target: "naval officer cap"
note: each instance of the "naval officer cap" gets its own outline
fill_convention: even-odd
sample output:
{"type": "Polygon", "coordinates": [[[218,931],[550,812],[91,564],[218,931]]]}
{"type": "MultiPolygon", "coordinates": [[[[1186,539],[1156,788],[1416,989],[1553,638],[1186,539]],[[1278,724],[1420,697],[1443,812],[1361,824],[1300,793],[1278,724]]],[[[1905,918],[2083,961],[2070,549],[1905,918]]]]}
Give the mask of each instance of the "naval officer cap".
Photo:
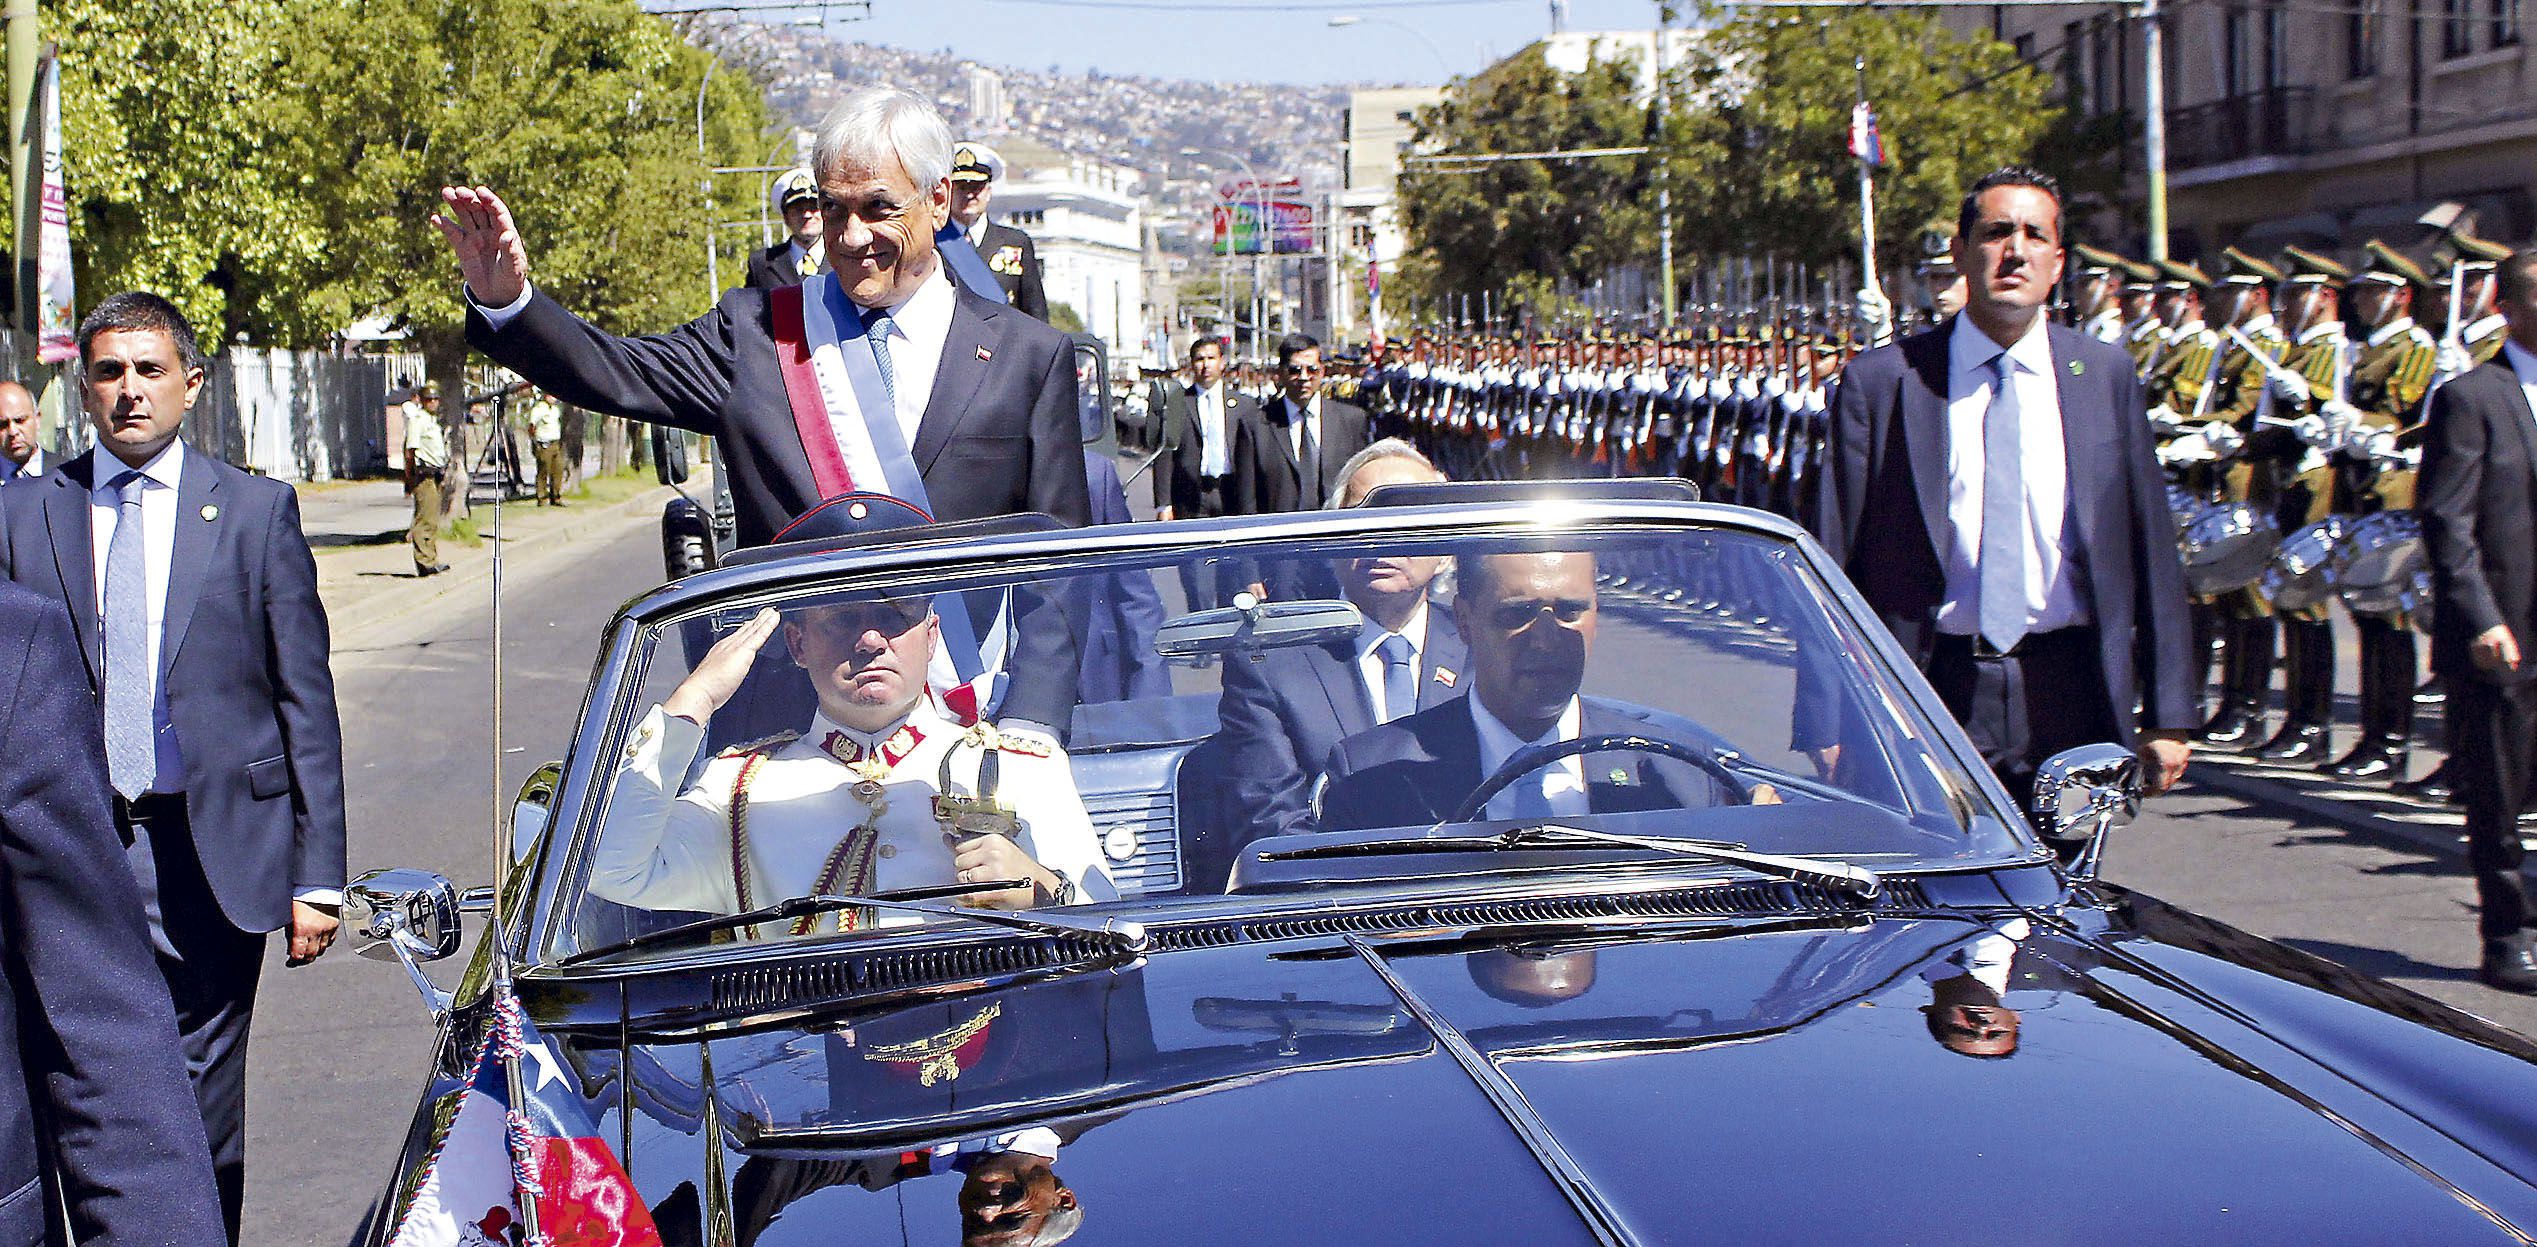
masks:
{"type": "Polygon", "coordinates": [[[812,170],[805,167],[796,167],[779,174],[770,185],[769,197],[778,214],[794,203],[806,200],[816,202],[820,196],[812,170]]]}
{"type": "Polygon", "coordinates": [[[1004,169],[1004,161],[992,148],[975,141],[962,141],[954,145],[950,176],[953,182],[990,182],[1001,179],[1004,169]]]}

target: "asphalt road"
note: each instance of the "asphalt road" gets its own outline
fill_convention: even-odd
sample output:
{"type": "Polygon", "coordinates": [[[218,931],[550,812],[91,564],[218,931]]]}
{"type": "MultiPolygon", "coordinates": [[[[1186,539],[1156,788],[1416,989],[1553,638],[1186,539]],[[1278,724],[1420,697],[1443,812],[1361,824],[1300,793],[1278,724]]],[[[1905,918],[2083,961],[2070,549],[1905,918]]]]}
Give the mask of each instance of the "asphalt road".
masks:
{"type": "MultiPolygon", "coordinates": [[[[558,753],[576,718],[601,626],[621,603],[660,579],[658,543],[650,522],[631,518],[620,531],[514,558],[508,572],[503,780],[491,783],[489,617],[482,606],[393,621],[338,640],[335,666],[346,723],[354,871],[398,864],[440,871],[462,886],[488,880],[494,808],[536,764],[558,753]]],[[[2157,801],[2112,844],[2108,878],[2369,971],[2537,1036],[2537,1001],[2495,993],[2476,983],[2472,896],[2450,828],[2374,821],[2371,809],[2329,788],[2295,796],[2265,781],[2231,774],[2196,783],[2157,801]]],[[[396,966],[359,960],[340,950],[312,967],[289,971],[270,958],[251,1051],[248,1221],[258,1242],[336,1247],[350,1236],[385,1183],[417,1101],[433,1034],[423,1002],[396,966]]],[[[456,959],[437,967],[444,983],[456,976],[456,959]]]]}
{"type": "MultiPolygon", "coordinates": [[[[345,726],[351,870],[407,865],[444,873],[462,888],[491,881],[495,793],[505,806],[533,767],[560,754],[577,718],[602,627],[619,605],[662,579],[656,525],[631,517],[614,536],[558,545],[505,560],[503,780],[492,783],[490,613],[483,599],[337,637],[333,664],[345,726]]],[[[311,967],[284,969],[276,940],[265,971],[250,1047],[247,1223],[253,1242],[341,1247],[385,1184],[419,1097],[435,1031],[422,998],[395,965],[358,959],[341,946],[311,967]]],[[[453,982],[464,956],[434,966],[443,985],[453,982]]]]}

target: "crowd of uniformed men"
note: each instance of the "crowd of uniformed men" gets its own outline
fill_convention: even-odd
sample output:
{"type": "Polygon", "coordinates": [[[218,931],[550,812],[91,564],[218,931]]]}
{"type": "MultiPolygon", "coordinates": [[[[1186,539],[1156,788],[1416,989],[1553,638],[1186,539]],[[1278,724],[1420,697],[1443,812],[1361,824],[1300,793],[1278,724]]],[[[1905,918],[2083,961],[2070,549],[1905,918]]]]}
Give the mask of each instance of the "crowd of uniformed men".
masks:
{"type": "MultiPolygon", "coordinates": [[[[2493,358],[2504,340],[2494,269],[2510,249],[2455,228],[2427,228],[2421,240],[2371,241],[2345,258],[2296,244],[2261,255],[2231,246],[2211,264],[2135,260],[2085,245],[2073,246],[2060,311],[2070,326],[2128,352],[2136,367],[2182,538],[2210,713],[2200,743],[2436,802],[2453,797],[2442,774],[2408,777],[2416,702],[2439,696],[2421,677],[2417,636],[2429,599],[2412,499],[2428,393],[2437,383],[2493,358]],[[2345,610],[2359,636],[2358,741],[2333,750],[2337,653],[2330,616],[2345,610]],[[2278,668],[2283,717],[2269,718],[2278,668]]],[[[1367,408],[1375,434],[1413,441],[1454,479],[1673,476],[1696,482],[1705,497],[1812,520],[1833,387],[1858,351],[1954,314],[1963,304],[1963,283],[1947,250],[1934,244],[1918,268],[1923,305],[1902,325],[1778,301],[1697,306],[1671,326],[1586,325],[1534,332],[1465,323],[1426,324],[1331,371],[1327,393],[1367,408]]],[[[1225,365],[1226,387],[1239,403],[1269,405],[1281,391],[1277,364],[1266,359],[1225,365]]]]}

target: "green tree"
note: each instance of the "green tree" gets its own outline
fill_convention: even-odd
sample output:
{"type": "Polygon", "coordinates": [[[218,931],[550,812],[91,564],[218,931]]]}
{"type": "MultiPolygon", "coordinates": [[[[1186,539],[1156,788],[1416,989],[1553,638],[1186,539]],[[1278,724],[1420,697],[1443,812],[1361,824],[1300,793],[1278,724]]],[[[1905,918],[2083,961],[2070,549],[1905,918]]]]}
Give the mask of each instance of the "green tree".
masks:
{"type": "Polygon", "coordinates": [[[2028,160],[2062,114],[2045,73],[2019,63],[2013,48],[1985,36],[1953,35],[1927,13],[1884,11],[1821,16],[1738,15],[1710,33],[1714,54],[1697,58],[1678,86],[1686,105],[1672,112],[1664,141],[1676,178],[1677,246],[1696,254],[1766,254],[1815,264],[1858,253],[1857,165],[1847,152],[1847,125],[1861,86],[1856,62],[1865,58],[1865,92],[1876,110],[1888,162],[1877,174],[1877,224],[1884,255],[1933,218],[1950,218],[1965,185],[2000,165],[2028,160]]]}
{"type": "MultiPolygon", "coordinates": [[[[1482,292],[1547,309],[1561,283],[1588,284],[1610,267],[1646,252],[1654,221],[1645,160],[1511,161],[1445,169],[1431,164],[1410,165],[1400,179],[1401,204],[1413,251],[1404,273],[1404,296],[1421,301],[1468,299],[1476,309],[1482,292]]],[[[1635,97],[1633,65],[1599,61],[1580,74],[1566,74],[1549,65],[1536,45],[1453,87],[1444,100],[1421,114],[1413,149],[1424,156],[1593,149],[1643,143],[1649,114],[1635,97]]]]}

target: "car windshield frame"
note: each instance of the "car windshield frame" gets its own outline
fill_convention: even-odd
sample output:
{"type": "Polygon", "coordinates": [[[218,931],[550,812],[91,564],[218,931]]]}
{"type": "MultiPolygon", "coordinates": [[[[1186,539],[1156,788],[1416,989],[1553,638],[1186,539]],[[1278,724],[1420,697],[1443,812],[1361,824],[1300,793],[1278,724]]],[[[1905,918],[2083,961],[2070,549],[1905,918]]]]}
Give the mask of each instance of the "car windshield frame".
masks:
{"type": "MultiPolygon", "coordinates": [[[[1829,572],[1830,559],[1802,528],[1776,515],[1721,504],[1584,497],[1384,506],[1209,520],[1061,528],[1016,525],[1016,531],[933,536],[923,529],[851,546],[810,549],[795,557],[764,557],[663,584],[627,602],[609,622],[543,831],[516,876],[529,880],[526,921],[510,923],[512,954],[524,968],[569,974],[622,969],[604,961],[558,970],[554,963],[579,950],[567,936],[584,891],[610,773],[598,760],[612,759],[647,708],[640,697],[663,626],[684,619],[747,611],[803,595],[955,579],[1061,577],[1086,573],[1085,558],[1125,554],[1143,562],[1202,549],[1229,556],[1300,541],[1414,536],[1420,542],[1527,540],[1569,533],[1597,541],[1718,530],[1785,543],[1790,571],[1866,648],[1851,658],[1864,662],[1928,731],[1926,746],[1964,780],[1962,818],[1990,816],[2006,830],[2010,850],[1944,863],[1948,871],[2031,865],[2049,853],[1907,657],[1846,578],[1829,572]]],[[[1245,894],[1173,898],[1235,905],[1245,894]]],[[[942,934],[940,923],[888,930],[942,934]]],[[[814,946],[823,941],[768,941],[768,947],[814,946]]]]}

